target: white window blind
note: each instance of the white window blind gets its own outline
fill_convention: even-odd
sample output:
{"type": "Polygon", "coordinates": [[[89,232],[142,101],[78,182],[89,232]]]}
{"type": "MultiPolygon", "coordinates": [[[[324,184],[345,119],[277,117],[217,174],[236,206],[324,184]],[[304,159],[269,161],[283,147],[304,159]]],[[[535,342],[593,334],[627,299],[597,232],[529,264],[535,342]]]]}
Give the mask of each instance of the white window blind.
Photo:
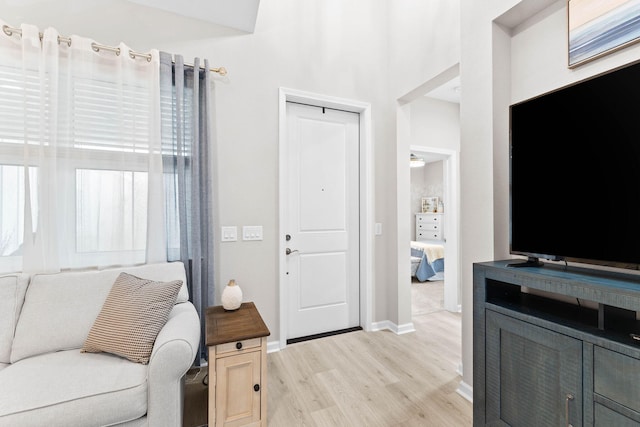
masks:
{"type": "MultiPolygon", "coordinates": [[[[40,79],[36,70],[25,70],[24,74],[18,64],[0,66],[0,96],[2,100],[0,104],[0,143],[7,144],[22,144],[26,142],[35,143],[41,120],[48,120],[48,109],[40,110],[42,96],[45,104],[48,102],[40,89],[40,79]]],[[[3,157],[8,148],[3,147],[3,157]]]]}

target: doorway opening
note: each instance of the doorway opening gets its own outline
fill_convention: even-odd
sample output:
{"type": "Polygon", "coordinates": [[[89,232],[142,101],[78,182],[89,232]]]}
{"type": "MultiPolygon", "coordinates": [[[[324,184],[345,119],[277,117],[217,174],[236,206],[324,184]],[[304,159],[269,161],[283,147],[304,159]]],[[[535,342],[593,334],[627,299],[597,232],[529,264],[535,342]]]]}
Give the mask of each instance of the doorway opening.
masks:
{"type": "MultiPolygon", "coordinates": [[[[410,215],[411,231],[410,239],[411,243],[412,283],[423,283],[438,282],[442,290],[433,294],[435,298],[440,298],[440,307],[436,307],[436,301],[422,299],[427,305],[453,312],[460,312],[460,289],[458,276],[457,199],[457,152],[454,150],[414,145],[410,145],[410,151],[420,158],[425,160],[425,167],[412,169],[410,173],[410,187],[411,211],[410,215]],[[420,262],[428,262],[432,267],[427,274],[422,275],[414,273],[420,262]],[[422,200],[425,198],[429,199],[436,198],[436,208],[431,212],[430,208],[422,210],[422,200]],[[435,231],[429,223],[424,227],[420,221],[434,218],[439,224],[435,231]],[[422,250],[426,246],[425,261],[415,259],[416,249],[422,250]]],[[[416,307],[415,294],[412,288],[412,314],[429,309],[428,307],[416,307]]],[[[417,298],[425,297],[424,291],[417,298]]]]}
{"type": "MultiPolygon", "coordinates": [[[[405,169],[398,168],[398,220],[399,264],[399,285],[400,319],[411,321],[413,327],[442,328],[454,328],[459,336],[461,328],[461,296],[459,254],[459,146],[460,142],[459,105],[459,64],[455,64],[400,98],[398,106],[398,165],[407,164],[405,169]],[[408,158],[412,154],[425,159],[425,167],[429,167],[429,161],[441,162],[442,177],[440,197],[444,203],[442,210],[443,219],[444,279],[442,283],[442,305],[437,313],[446,316],[451,322],[440,323],[426,318],[436,313],[413,316],[412,279],[410,245],[419,238],[415,228],[416,216],[421,210],[421,206],[411,204],[411,175],[408,158]],[[406,247],[406,257],[402,256],[406,247]]],[[[452,354],[453,361],[458,365],[458,373],[462,373],[461,354],[452,354]]],[[[429,189],[419,196],[436,196],[429,189]]],[[[455,348],[461,347],[461,337],[455,348]]],[[[443,329],[434,333],[448,333],[443,329]]]]}
{"type": "Polygon", "coordinates": [[[444,196],[445,180],[443,171],[444,167],[444,157],[427,151],[423,148],[411,146],[410,186],[411,214],[411,316],[414,327],[418,327],[421,316],[445,310],[445,288],[444,284],[446,236],[444,232],[444,206],[448,204],[444,196]]]}

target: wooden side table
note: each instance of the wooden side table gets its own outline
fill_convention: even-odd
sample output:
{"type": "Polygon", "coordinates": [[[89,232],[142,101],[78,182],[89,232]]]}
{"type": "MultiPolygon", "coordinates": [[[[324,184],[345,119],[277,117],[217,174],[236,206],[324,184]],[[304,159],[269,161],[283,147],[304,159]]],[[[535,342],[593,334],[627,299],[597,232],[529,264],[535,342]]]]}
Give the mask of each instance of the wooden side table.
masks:
{"type": "Polygon", "coordinates": [[[266,410],[267,402],[266,386],[267,382],[267,370],[266,351],[267,337],[270,333],[253,302],[245,302],[235,311],[226,311],[221,305],[207,308],[205,317],[206,331],[205,341],[209,354],[208,364],[209,380],[208,405],[208,427],[234,425],[267,426],[266,410]]]}

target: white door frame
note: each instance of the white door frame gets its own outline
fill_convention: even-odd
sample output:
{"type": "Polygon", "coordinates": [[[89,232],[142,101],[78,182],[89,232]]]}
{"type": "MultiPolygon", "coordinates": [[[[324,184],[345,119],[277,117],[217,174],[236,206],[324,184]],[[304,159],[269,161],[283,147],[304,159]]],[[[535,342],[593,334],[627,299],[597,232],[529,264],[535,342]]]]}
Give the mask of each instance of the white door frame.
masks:
{"type": "Polygon", "coordinates": [[[410,145],[411,152],[436,154],[443,157],[443,173],[444,177],[443,198],[447,203],[444,209],[444,234],[446,241],[445,247],[444,292],[444,309],[453,312],[461,312],[460,300],[461,290],[459,279],[459,262],[458,258],[459,244],[458,216],[459,208],[458,180],[459,174],[459,157],[456,150],[433,147],[410,145]]]}
{"type": "Polygon", "coordinates": [[[360,218],[360,326],[365,330],[371,330],[372,319],[373,259],[373,245],[374,227],[373,218],[374,206],[373,183],[373,147],[371,123],[371,105],[364,102],[334,97],[281,87],[279,91],[279,224],[278,243],[280,323],[279,336],[279,349],[285,349],[287,339],[288,294],[286,275],[286,242],[285,237],[286,231],[285,214],[287,207],[285,203],[288,194],[287,145],[287,122],[286,105],[287,101],[359,113],[360,117],[359,166],[360,218]]]}

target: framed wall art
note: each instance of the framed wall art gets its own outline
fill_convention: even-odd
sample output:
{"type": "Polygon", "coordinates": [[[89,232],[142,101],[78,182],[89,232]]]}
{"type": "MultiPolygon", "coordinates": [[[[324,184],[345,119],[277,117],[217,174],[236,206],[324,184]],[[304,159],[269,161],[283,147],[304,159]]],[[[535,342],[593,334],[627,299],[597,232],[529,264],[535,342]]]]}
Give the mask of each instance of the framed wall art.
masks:
{"type": "Polygon", "coordinates": [[[423,197],[422,200],[422,213],[432,213],[437,212],[437,208],[439,199],[438,197],[423,197]]]}
{"type": "Polygon", "coordinates": [[[572,68],[640,41],[640,0],[567,0],[568,16],[568,67],[572,68]]]}

